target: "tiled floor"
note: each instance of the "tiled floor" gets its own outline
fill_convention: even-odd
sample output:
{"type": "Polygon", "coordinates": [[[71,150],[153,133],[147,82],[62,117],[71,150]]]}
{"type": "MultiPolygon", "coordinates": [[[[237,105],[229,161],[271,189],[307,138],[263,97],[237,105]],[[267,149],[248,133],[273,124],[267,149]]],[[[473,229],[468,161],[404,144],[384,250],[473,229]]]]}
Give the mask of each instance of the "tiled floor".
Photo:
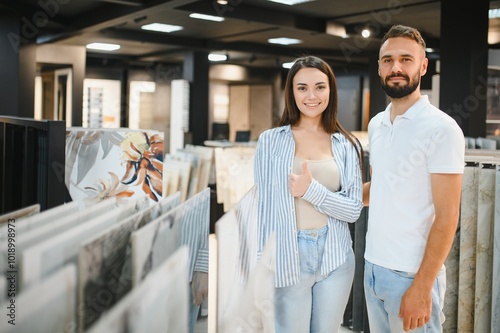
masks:
{"type": "MultiPolygon", "coordinates": [[[[195,328],[194,333],[207,333],[207,317],[200,317],[202,318],[198,319],[197,324],[195,328]]],[[[341,327],[338,333],[352,333],[354,332],[345,327],[341,327]]]]}

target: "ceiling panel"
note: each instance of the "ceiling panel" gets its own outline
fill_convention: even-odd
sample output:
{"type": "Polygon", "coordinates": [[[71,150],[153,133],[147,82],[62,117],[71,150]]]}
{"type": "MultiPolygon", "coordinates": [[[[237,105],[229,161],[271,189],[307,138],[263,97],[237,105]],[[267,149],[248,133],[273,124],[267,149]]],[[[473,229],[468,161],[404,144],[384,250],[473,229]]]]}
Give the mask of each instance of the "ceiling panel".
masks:
{"type": "MultiPolygon", "coordinates": [[[[377,0],[317,0],[294,6],[289,6],[265,0],[228,0],[228,5],[219,5],[216,0],[67,0],[63,1],[17,0],[0,0],[0,10],[7,10],[26,19],[32,23],[37,23],[33,18],[45,15],[49,21],[37,26],[36,43],[57,43],[75,45],[85,45],[90,42],[103,41],[121,44],[121,49],[113,53],[98,53],[92,52],[92,56],[119,57],[136,61],[179,61],[186,50],[219,51],[234,55],[230,58],[245,62],[250,66],[260,63],[255,59],[286,59],[302,53],[315,54],[344,63],[368,64],[370,53],[378,49],[381,35],[392,24],[400,23],[418,27],[431,47],[439,47],[441,1],[431,0],[401,0],[397,1],[377,0]],[[167,34],[140,30],[141,25],[154,22],[181,25],[183,30],[167,34]],[[269,44],[266,39],[285,36],[301,39],[303,43],[292,46],[278,46],[269,44]],[[343,25],[351,35],[347,39],[327,34],[327,26],[331,23],[343,25]],[[224,17],[225,21],[221,23],[191,19],[188,14],[195,12],[224,17]],[[359,36],[360,28],[368,23],[377,34],[366,41],[359,36]],[[57,4],[52,6],[42,5],[48,3],[57,4]]],[[[490,21],[491,34],[495,39],[494,43],[500,43],[500,25],[496,19],[490,21]]],[[[492,8],[500,7],[500,0],[490,1],[492,8]]]]}

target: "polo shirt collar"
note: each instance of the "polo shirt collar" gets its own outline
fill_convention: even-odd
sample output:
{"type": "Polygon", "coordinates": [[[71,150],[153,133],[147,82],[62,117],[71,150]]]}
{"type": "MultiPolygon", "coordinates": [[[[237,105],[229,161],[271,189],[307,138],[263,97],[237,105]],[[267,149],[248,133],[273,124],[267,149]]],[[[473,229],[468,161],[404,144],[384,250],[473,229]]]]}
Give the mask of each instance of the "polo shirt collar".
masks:
{"type": "MultiPolygon", "coordinates": [[[[413,119],[430,103],[427,95],[422,95],[418,101],[416,102],[403,114],[400,117],[411,120],[413,119]]],[[[392,101],[386,108],[383,119],[382,118],[382,123],[387,125],[390,126],[392,125],[390,119],[390,114],[392,107],[392,101]]]]}

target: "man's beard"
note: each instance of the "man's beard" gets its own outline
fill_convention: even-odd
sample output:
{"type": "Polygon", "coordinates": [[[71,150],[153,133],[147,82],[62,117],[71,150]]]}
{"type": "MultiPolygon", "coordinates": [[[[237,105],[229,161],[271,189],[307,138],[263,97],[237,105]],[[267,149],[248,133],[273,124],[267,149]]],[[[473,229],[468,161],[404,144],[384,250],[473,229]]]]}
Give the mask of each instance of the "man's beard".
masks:
{"type": "Polygon", "coordinates": [[[416,90],[420,83],[420,78],[418,75],[412,82],[408,76],[403,74],[394,74],[386,77],[385,80],[382,77],[381,80],[382,88],[390,98],[397,99],[404,98],[412,93],[416,90]],[[398,85],[390,85],[386,82],[393,77],[401,77],[405,79],[409,83],[405,85],[396,84],[398,85]]]}

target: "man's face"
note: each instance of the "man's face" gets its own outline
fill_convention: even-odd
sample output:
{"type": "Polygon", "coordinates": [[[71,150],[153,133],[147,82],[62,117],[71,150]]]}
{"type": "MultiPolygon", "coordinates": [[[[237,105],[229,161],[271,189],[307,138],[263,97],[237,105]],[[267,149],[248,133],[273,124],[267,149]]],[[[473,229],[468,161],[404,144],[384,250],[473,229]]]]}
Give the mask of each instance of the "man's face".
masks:
{"type": "Polygon", "coordinates": [[[421,45],[409,38],[399,37],[388,39],[382,46],[380,50],[379,71],[382,87],[389,97],[395,99],[403,98],[411,94],[416,91],[420,84],[421,76],[425,74],[428,61],[425,57],[425,52],[421,45]]]}

